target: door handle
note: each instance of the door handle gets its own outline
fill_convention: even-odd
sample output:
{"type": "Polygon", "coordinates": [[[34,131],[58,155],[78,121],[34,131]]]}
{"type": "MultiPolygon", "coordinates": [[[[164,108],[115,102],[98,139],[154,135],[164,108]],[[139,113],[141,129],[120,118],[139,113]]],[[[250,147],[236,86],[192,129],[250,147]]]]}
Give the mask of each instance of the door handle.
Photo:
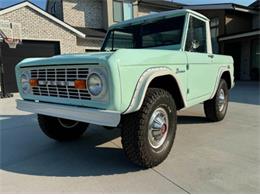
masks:
{"type": "Polygon", "coordinates": [[[213,58],[214,58],[214,55],[213,54],[209,54],[208,57],[213,58]]]}

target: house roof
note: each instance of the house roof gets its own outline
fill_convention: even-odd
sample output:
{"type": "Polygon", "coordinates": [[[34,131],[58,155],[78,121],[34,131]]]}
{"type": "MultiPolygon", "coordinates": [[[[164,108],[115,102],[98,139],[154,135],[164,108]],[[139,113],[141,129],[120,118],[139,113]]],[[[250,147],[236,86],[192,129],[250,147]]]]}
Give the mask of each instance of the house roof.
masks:
{"type": "Polygon", "coordinates": [[[256,0],[256,1],[249,5],[249,7],[255,9],[259,9],[260,7],[260,0],[256,0]]]}
{"type": "Polygon", "coordinates": [[[106,34],[106,30],[104,29],[96,29],[85,27],[74,27],[78,30],[86,35],[86,38],[90,37],[95,38],[102,38],[102,39],[104,38],[106,34]]]}
{"type": "Polygon", "coordinates": [[[218,39],[219,41],[223,41],[237,39],[248,37],[256,36],[260,36],[260,29],[255,29],[250,31],[244,32],[242,32],[229,35],[224,36],[220,36],[218,39]]]}
{"type": "Polygon", "coordinates": [[[250,13],[253,14],[258,14],[258,12],[253,9],[252,9],[249,7],[236,4],[232,3],[222,3],[220,4],[207,4],[191,5],[187,5],[183,6],[184,9],[201,10],[216,10],[220,9],[227,10],[233,10],[237,11],[250,13]]]}
{"type": "Polygon", "coordinates": [[[26,1],[6,8],[2,10],[0,10],[0,15],[4,15],[5,14],[19,9],[24,7],[28,7],[32,9],[46,17],[52,21],[58,24],[72,32],[76,34],[78,37],[85,38],[85,34],[81,32],[75,28],[64,22],[60,20],[48,13],[43,10],[37,6],[27,1],[26,1]]]}
{"type": "Polygon", "coordinates": [[[177,3],[172,1],[160,0],[138,0],[138,4],[141,4],[149,6],[153,6],[163,8],[179,9],[183,7],[182,6],[185,4],[177,3]]]}

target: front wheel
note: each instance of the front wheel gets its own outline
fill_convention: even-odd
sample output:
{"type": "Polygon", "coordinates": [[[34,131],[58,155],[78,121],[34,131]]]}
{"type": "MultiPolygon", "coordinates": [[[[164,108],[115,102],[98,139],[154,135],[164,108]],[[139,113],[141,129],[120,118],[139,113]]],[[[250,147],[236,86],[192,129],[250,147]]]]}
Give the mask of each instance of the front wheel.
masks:
{"type": "Polygon", "coordinates": [[[149,88],[142,106],[140,110],[137,112],[125,115],[122,120],[122,131],[121,135],[123,148],[128,159],[134,163],[145,168],[153,167],[159,164],[166,159],[170,151],[174,141],[176,129],[177,119],[175,102],[170,93],[162,89],[154,88],[149,88]]]}
{"type": "Polygon", "coordinates": [[[78,138],[83,135],[83,134],[86,130],[89,124],[85,123],[64,119],[48,116],[38,114],[38,122],[41,129],[47,136],[58,141],[67,141],[74,140],[78,138]]]}
{"type": "Polygon", "coordinates": [[[217,90],[215,95],[214,98],[205,102],[204,103],[204,110],[206,117],[209,121],[215,122],[223,120],[226,114],[228,106],[229,96],[229,92],[227,84],[225,80],[221,79],[217,90]]]}

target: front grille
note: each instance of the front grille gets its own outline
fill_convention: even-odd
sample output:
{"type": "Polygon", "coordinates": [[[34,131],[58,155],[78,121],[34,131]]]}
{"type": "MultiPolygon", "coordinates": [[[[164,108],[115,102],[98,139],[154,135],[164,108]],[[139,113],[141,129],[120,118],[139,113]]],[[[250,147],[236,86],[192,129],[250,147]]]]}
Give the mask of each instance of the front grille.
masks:
{"type": "Polygon", "coordinates": [[[89,72],[89,68],[58,68],[60,67],[55,68],[49,67],[51,68],[46,68],[34,69],[30,70],[31,74],[31,79],[37,79],[39,83],[38,87],[33,87],[32,90],[33,95],[42,96],[46,96],[66,98],[79,99],[89,100],[92,98],[91,97],[87,89],[84,89],[80,90],[75,88],[74,85],[74,81],[77,80],[86,80],[88,76],[89,72]]]}

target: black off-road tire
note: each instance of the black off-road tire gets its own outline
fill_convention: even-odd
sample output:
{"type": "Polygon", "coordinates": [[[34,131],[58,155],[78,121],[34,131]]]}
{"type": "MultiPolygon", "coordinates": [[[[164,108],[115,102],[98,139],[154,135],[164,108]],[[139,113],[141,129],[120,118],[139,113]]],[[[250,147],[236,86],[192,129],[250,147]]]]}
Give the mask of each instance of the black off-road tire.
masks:
{"type": "Polygon", "coordinates": [[[103,127],[107,130],[112,130],[116,128],[117,127],[104,126],[103,127]]]}
{"type": "Polygon", "coordinates": [[[140,166],[144,168],[150,168],[156,166],[165,160],[169,153],[172,147],[174,140],[176,131],[177,123],[176,107],[175,102],[173,98],[170,93],[165,90],[157,88],[149,88],[146,94],[143,104],[141,108],[138,112],[127,114],[122,117],[122,132],[121,130],[122,143],[124,151],[129,160],[135,164],[140,166]],[[148,125],[150,118],[154,111],[158,108],[162,108],[166,110],[169,120],[167,137],[163,143],[160,147],[156,149],[152,147],[148,139],[148,125]]]}
{"type": "Polygon", "coordinates": [[[38,122],[41,129],[44,133],[44,134],[53,139],[59,141],[71,141],[77,139],[83,135],[83,134],[86,130],[89,124],[80,122],[62,119],[61,119],[54,117],[42,115],[38,114],[38,122]],[[71,122],[71,126],[67,125],[66,127],[59,121],[66,121],[69,125],[71,122]],[[75,122],[75,124],[72,123],[75,122]]]}
{"type": "Polygon", "coordinates": [[[229,96],[229,91],[227,83],[224,79],[221,79],[217,90],[215,95],[212,99],[205,102],[204,103],[204,111],[207,119],[212,122],[215,122],[223,120],[226,114],[228,106],[229,96]],[[221,91],[223,89],[225,98],[224,103],[225,101],[224,106],[222,110],[220,110],[218,104],[219,100],[218,99],[220,95],[221,91]]]}

